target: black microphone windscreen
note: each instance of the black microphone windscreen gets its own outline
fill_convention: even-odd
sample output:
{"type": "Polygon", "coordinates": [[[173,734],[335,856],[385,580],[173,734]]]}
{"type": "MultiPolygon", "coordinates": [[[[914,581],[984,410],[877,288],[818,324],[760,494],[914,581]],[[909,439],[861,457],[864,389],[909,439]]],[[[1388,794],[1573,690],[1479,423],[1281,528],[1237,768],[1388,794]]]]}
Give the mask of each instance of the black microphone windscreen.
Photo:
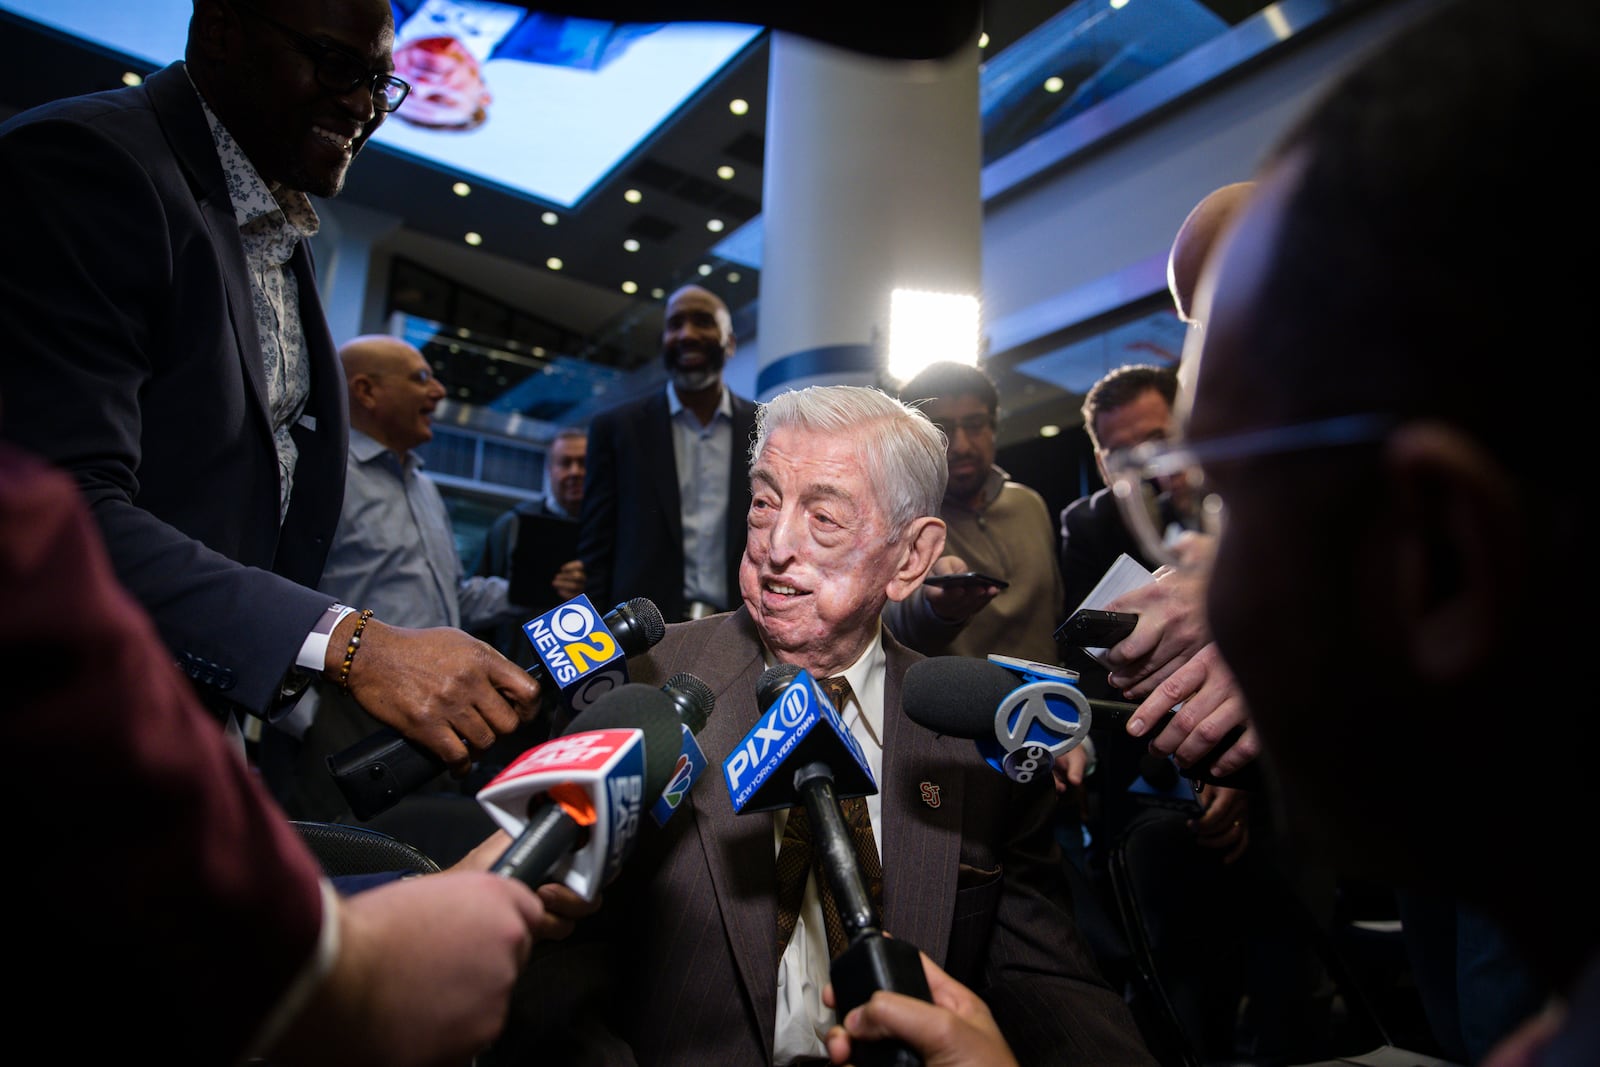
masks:
{"type": "Polygon", "coordinates": [[[791,684],[802,668],[793,664],[779,663],[767,668],[759,678],[756,689],[759,713],[765,713],[786,687],[791,684]]]}
{"type": "Polygon", "coordinates": [[[714,695],[707,684],[689,672],[680,672],[668,680],[662,688],[672,700],[683,723],[688,726],[691,733],[699,734],[716,705],[714,695]]]}
{"type": "Polygon", "coordinates": [[[665,632],[665,622],[657,606],[647,598],[637,597],[615,607],[603,619],[616,638],[624,654],[631,656],[638,655],[650,649],[661,640],[665,632]]]}
{"type": "Polygon", "coordinates": [[[681,750],[681,726],[672,699],[659,688],[638,683],[628,683],[606,693],[573,719],[562,735],[602,729],[639,729],[644,734],[645,756],[645,797],[655,798],[661,794],[671,779],[681,750]]]}
{"type": "Polygon", "coordinates": [[[939,734],[972,739],[994,736],[996,710],[1007,695],[1024,683],[1014,673],[987,660],[957,656],[939,656],[916,661],[907,671],[902,688],[902,708],[913,721],[939,734]]]}

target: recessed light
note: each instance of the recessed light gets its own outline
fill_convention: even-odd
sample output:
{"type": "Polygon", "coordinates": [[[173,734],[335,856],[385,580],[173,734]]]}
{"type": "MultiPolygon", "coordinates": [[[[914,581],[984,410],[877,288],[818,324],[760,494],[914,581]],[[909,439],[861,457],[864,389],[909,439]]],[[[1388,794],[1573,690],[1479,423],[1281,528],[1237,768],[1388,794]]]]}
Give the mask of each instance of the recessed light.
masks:
{"type": "Polygon", "coordinates": [[[474,231],[470,231],[465,234],[464,239],[466,243],[472,246],[478,246],[483,243],[483,239],[482,235],[474,231]]]}
{"type": "Polygon", "coordinates": [[[721,232],[724,228],[724,224],[722,220],[713,218],[707,221],[706,228],[712,232],[721,232]]]}
{"type": "Polygon", "coordinates": [[[1110,5],[1112,9],[1120,9],[1127,5],[1128,0],[1110,0],[1110,5]]]}
{"type": "Polygon", "coordinates": [[[662,299],[665,295],[664,289],[658,287],[651,289],[651,297],[657,299],[662,299]]]}
{"type": "Polygon", "coordinates": [[[632,204],[636,204],[642,202],[642,195],[639,190],[629,188],[622,194],[625,201],[632,204]]]}
{"type": "Polygon", "coordinates": [[[987,47],[989,43],[989,35],[985,32],[980,34],[978,42],[978,47],[982,49],[987,47]]]}
{"type": "Polygon", "coordinates": [[[730,111],[735,115],[743,115],[747,113],[749,109],[749,103],[741,98],[735,98],[729,102],[730,111]]]}
{"type": "Polygon", "coordinates": [[[1053,424],[1047,424],[1040,427],[1039,432],[1040,437],[1051,438],[1058,436],[1061,432],[1060,426],[1053,424]]]}
{"type": "MultiPolygon", "coordinates": [[[[469,336],[470,332],[466,327],[457,327],[457,336],[464,338],[469,336]]],[[[456,347],[452,346],[452,352],[456,351],[456,347]]]]}
{"type": "Polygon", "coordinates": [[[713,269],[709,264],[701,264],[697,269],[699,275],[704,276],[708,276],[712,273],[713,269]]]}
{"type": "Polygon", "coordinates": [[[552,226],[556,225],[559,221],[559,217],[554,211],[547,211],[541,214],[541,220],[544,224],[552,226]]]}
{"type": "Polygon", "coordinates": [[[132,71],[123,72],[121,79],[123,85],[130,87],[135,87],[143,83],[143,77],[137,73],[132,71]]]}
{"type": "Polygon", "coordinates": [[[640,244],[637,239],[629,238],[624,240],[623,245],[624,249],[629,252],[635,252],[639,250],[640,244]]]}
{"type": "Polygon", "coordinates": [[[1052,76],[1044,82],[1043,87],[1046,92],[1051,93],[1059,93],[1064,87],[1064,80],[1058,76],[1052,76]]]}
{"type": "Polygon", "coordinates": [[[552,256],[546,260],[546,264],[549,269],[557,271],[561,270],[564,265],[560,258],[552,256]]]}
{"type": "Polygon", "coordinates": [[[716,173],[719,178],[725,180],[731,180],[734,176],[735,172],[733,167],[725,164],[717,168],[716,173]]]}
{"type": "Polygon", "coordinates": [[[638,287],[636,283],[630,280],[621,283],[621,290],[627,294],[633,294],[638,291],[638,287]]]}
{"type": "Polygon", "coordinates": [[[452,191],[459,197],[467,197],[472,191],[470,185],[465,182],[457,181],[452,186],[452,191]]]}
{"type": "Polygon", "coordinates": [[[730,271],[726,276],[728,283],[737,284],[741,279],[741,273],[734,271],[730,271]]]}

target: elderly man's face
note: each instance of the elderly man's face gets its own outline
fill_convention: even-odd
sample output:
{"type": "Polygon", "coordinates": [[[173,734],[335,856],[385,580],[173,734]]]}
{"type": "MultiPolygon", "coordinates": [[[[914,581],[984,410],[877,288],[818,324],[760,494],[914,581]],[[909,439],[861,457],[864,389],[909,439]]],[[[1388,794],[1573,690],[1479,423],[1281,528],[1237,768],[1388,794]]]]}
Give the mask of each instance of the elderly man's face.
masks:
{"type": "Polygon", "coordinates": [[[373,107],[370,80],[342,94],[326,87],[318,77],[319,54],[335,53],[372,73],[392,71],[393,26],[388,0],[252,0],[231,5],[238,19],[222,54],[219,114],[265,181],[327,198],[339,194],[352,159],[387,115],[373,107]]]}
{"type": "Polygon", "coordinates": [[[854,661],[875,631],[880,611],[890,596],[903,597],[911,586],[899,577],[914,538],[910,533],[895,543],[877,493],[864,474],[854,439],[795,428],[783,428],[772,432],[752,471],[753,500],[748,518],[748,542],[740,573],[741,593],[769,647],[783,660],[823,675],[835,673],[854,661]]]}

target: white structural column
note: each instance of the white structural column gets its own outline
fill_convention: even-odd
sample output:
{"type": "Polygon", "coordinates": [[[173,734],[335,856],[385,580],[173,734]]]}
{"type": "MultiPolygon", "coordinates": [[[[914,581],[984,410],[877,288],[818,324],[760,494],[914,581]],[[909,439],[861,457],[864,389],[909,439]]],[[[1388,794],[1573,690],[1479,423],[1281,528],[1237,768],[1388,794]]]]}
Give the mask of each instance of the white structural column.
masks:
{"type": "Polygon", "coordinates": [[[876,384],[888,331],[890,295],[896,287],[977,296],[981,282],[980,137],[976,40],[945,60],[899,61],[869,57],[789,34],[776,33],[771,46],[763,200],[763,260],[760,286],[758,400],[810,384],[876,384]]]}

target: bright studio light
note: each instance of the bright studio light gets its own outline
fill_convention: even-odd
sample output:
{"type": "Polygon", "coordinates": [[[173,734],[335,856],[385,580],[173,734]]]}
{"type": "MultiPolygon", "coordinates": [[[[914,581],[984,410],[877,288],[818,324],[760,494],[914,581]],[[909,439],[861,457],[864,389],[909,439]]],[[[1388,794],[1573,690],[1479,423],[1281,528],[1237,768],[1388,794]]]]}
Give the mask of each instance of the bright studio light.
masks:
{"type": "Polygon", "coordinates": [[[952,361],[975,366],[979,355],[979,299],[973,295],[940,293],[903,289],[891,293],[888,354],[888,373],[900,382],[908,380],[929,364],[940,361],[952,361]]]}

